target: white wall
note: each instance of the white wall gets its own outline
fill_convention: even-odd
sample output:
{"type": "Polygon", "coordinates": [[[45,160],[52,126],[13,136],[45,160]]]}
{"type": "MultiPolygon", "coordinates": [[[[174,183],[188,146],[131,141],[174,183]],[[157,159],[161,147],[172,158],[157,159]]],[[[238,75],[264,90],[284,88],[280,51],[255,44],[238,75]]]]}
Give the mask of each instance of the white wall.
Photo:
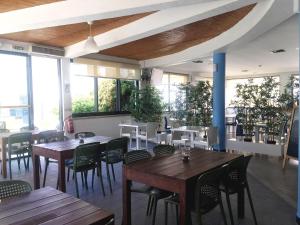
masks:
{"type": "Polygon", "coordinates": [[[122,122],[123,122],[127,121],[131,119],[131,115],[114,115],[110,116],[102,116],[88,117],[74,118],[74,125],[75,133],[80,132],[86,131],[90,131],[96,133],[96,135],[108,136],[111,137],[116,138],[120,136],[120,129],[118,125],[122,122]]]}

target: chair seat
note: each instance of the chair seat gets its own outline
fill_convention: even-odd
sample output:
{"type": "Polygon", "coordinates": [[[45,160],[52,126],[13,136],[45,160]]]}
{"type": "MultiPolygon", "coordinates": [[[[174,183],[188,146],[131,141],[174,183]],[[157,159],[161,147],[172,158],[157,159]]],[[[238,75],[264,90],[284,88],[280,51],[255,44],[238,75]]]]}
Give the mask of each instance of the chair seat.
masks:
{"type": "Polygon", "coordinates": [[[121,156],[119,151],[115,151],[111,150],[110,152],[109,150],[107,157],[105,154],[101,156],[101,161],[111,164],[113,164],[118,163],[123,161],[123,157],[121,156]]]}

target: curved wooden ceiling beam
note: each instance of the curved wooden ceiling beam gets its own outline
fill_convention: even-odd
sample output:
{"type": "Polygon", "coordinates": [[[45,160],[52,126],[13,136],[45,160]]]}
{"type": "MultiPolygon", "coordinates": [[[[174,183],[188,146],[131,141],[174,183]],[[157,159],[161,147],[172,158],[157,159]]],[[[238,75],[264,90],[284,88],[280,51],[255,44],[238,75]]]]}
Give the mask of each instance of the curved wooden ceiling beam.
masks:
{"type": "Polygon", "coordinates": [[[99,20],[118,17],[166,9],[166,8],[173,7],[201,2],[203,0],[138,0],[136,1],[130,0],[69,0],[67,1],[61,1],[43,5],[6,12],[0,14],[0,34],[4,34],[18,32],[28,30],[72,24],[90,21],[99,20]]]}
{"type": "MultiPolygon", "coordinates": [[[[95,39],[99,47],[99,50],[103,50],[124,44],[147,37],[167,31],[201,20],[225,13],[257,2],[257,0],[220,0],[216,1],[210,1],[208,2],[185,6],[171,8],[160,11],[133,22],[105,33],[95,36],[95,39]]],[[[84,51],[84,41],[79,42],[79,43],[66,47],[66,57],[75,58],[89,53],[84,51]]]]}
{"type": "Polygon", "coordinates": [[[229,47],[232,48],[237,47],[257,38],[260,35],[289,18],[294,14],[293,9],[293,0],[266,0],[258,3],[252,11],[243,19],[237,24],[230,29],[218,36],[201,44],[188,48],[180,52],[173,54],[143,61],[140,62],[141,66],[152,67],[161,67],[179,64],[197,59],[211,56],[213,52],[226,51],[229,47]]]}

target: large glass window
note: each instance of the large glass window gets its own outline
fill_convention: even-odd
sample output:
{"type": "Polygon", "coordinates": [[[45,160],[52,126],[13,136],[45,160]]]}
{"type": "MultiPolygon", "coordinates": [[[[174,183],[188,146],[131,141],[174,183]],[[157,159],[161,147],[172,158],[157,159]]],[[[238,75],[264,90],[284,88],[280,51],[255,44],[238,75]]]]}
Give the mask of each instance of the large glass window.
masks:
{"type": "Polygon", "coordinates": [[[130,95],[135,85],[136,80],[126,80],[126,78],[136,77],[136,70],[132,69],[120,68],[112,66],[100,66],[96,64],[91,65],[82,63],[73,63],[71,66],[71,84],[72,106],[72,112],[78,115],[82,113],[105,113],[126,112],[128,111],[130,95]]]}
{"type": "Polygon", "coordinates": [[[22,55],[0,54],[0,66],[1,70],[0,81],[0,118],[2,127],[12,130],[19,130],[21,127],[29,125],[29,105],[28,98],[27,65],[27,57],[22,55]]]}
{"type": "Polygon", "coordinates": [[[174,104],[176,99],[176,96],[179,90],[179,86],[182,84],[186,84],[188,81],[188,77],[187,75],[179,74],[164,73],[162,77],[162,79],[161,84],[157,86],[158,90],[160,90],[161,93],[163,98],[163,102],[167,105],[169,110],[171,110],[174,108],[174,104]]]}
{"type": "Polygon", "coordinates": [[[45,57],[32,56],[32,80],[33,92],[34,114],[34,125],[40,129],[44,130],[47,129],[60,129],[60,80],[58,64],[58,59],[45,57]]]}

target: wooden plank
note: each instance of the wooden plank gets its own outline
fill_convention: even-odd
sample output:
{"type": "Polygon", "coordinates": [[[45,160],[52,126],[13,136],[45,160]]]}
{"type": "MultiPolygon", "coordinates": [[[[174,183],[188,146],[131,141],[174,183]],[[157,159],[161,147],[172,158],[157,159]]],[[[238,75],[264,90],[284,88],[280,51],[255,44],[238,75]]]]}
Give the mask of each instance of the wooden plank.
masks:
{"type": "Polygon", "coordinates": [[[102,225],[106,225],[110,220],[114,218],[113,214],[110,213],[103,210],[99,211],[96,211],[96,212],[80,218],[75,221],[68,223],[68,225],[80,225],[85,224],[102,225]]]}

